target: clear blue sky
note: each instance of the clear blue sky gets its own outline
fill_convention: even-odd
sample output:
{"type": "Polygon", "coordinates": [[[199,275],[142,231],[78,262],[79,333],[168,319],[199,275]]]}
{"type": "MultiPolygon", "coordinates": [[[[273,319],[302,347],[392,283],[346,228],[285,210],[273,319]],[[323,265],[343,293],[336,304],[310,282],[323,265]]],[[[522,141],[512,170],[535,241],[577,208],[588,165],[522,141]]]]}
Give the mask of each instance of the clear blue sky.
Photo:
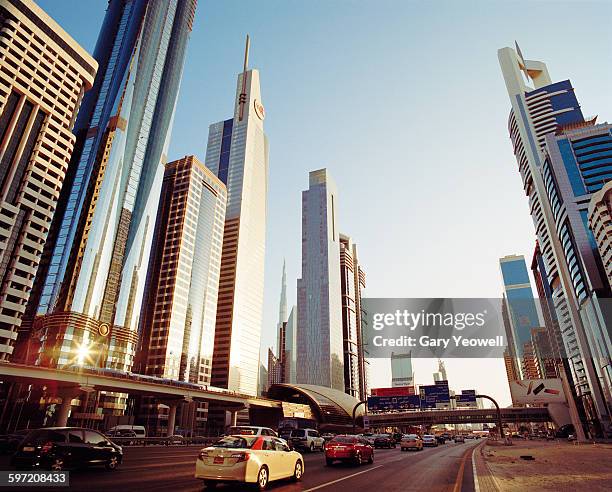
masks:
{"type": "MultiPolygon", "coordinates": [[[[368,297],[499,297],[502,290],[497,258],[510,254],[533,254],[534,232],[507,132],[509,103],[497,60],[497,49],[518,41],[525,57],[547,62],[553,80],[571,78],[585,115],[599,114],[599,122],[612,119],[610,88],[612,77],[612,1],[504,1],[456,2],[312,0],[275,0],[254,2],[231,0],[199,0],[175,119],[170,159],[192,153],[204,157],[209,123],[231,116],[237,71],[241,69],[245,33],[251,33],[251,66],[260,70],[270,148],[270,171],[264,329],[262,352],[276,341],[275,329],[283,256],[287,259],[289,302],[295,302],[295,283],[301,264],[301,191],[307,187],[309,171],[328,166],[339,187],[339,220],[342,231],[354,237],[367,275],[368,297]]],[[[85,47],[92,52],[107,2],[103,0],[39,0],[39,4],[85,47]]],[[[502,360],[447,360],[451,389],[475,388],[510,403],[502,360]]],[[[387,361],[373,362],[372,383],[378,386],[390,385],[390,369],[387,361]]],[[[436,361],[421,360],[414,363],[417,383],[431,383],[436,361]]]]}

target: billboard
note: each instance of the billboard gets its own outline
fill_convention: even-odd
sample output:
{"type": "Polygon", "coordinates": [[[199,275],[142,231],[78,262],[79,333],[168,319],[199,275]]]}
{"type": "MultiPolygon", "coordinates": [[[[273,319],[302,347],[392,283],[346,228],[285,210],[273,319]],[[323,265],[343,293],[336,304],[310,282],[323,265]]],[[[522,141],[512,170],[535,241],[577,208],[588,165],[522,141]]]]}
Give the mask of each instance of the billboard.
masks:
{"type": "Polygon", "coordinates": [[[566,401],[561,380],[557,378],[539,379],[515,380],[510,382],[510,390],[513,403],[529,404],[561,403],[566,401]]]}
{"type": "Polygon", "coordinates": [[[374,396],[368,397],[368,411],[373,412],[399,411],[412,410],[419,410],[421,407],[421,400],[419,395],[407,395],[405,396],[374,396]]]}
{"type": "Polygon", "coordinates": [[[415,390],[414,386],[398,386],[400,387],[371,388],[371,396],[407,396],[415,394],[415,390]]]}

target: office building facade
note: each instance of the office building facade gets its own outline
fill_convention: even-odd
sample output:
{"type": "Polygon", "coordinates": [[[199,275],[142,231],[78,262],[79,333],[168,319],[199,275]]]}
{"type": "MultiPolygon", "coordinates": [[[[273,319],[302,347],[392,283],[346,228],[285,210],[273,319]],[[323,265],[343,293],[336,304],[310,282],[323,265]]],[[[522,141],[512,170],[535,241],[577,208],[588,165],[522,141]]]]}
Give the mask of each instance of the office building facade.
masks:
{"type": "Polygon", "coordinates": [[[612,291],[593,233],[589,226],[588,209],[592,196],[601,190],[605,184],[612,180],[612,125],[596,123],[594,117],[583,122],[559,127],[555,133],[547,135],[542,173],[555,222],[555,229],[563,250],[562,262],[568,270],[571,282],[570,295],[577,306],[596,374],[595,387],[599,386],[600,390],[595,391],[594,404],[596,410],[598,405],[597,395],[602,394],[605,402],[601,402],[600,411],[608,410],[608,424],[612,405],[612,309],[609,304],[612,291]]]}
{"type": "Polygon", "coordinates": [[[342,306],[343,339],[344,351],[344,376],[345,392],[360,400],[364,399],[367,391],[366,366],[367,362],[365,358],[363,344],[361,300],[362,290],[365,286],[365,273],[358,262],[357,247],[348,235],[340,234],[340,267],[342,306]]]}
{"type": "Polygon", "coordinates": [[[583,416],[582,427],[593,435],[602,435],[609,426],[610,418],[589,342],[577,302],[572,295],[574,289],[570,269],[565,261],[565,252],[556,230],[553,208],[547,197],[547,190],[542,170],[545,159],[546,141],[547,135],[553,134],[561,127],[584,124],[585,120],[569,80],[553,83],[543,62],[530,60],[525,60],[517,46],[516,50],[511,48],[503,48],[498,51],[498,56],[512,108],[510,112],[508,127],[525,192],[529,199],[530,208],[542,257],[545,275],[545,282],[550,288],[550,302],[555,312],[563,339],[564,353],[564,370],[575,397],[572,401],[583,416]]]}
{"type": "Polygon", "coordinates": [[[504,296],[512,338],[508,337],[508,342],[513,344],[510,350],[517,359],[517,370],[522,379],[537,378],[538,374],[535,366],[532,342],[532,329],[540,327],[539,317],[524,256],[511,255],[500,259],[500,266],[504,287],[504,296]]]}
{"type": "Polygon", "coordinates": [[[74,121],[85,92],[92,88],[97,68],[96,61],[52,19],[31,0],[1,0],[0,6],[0,269],[0,360],[12,359],[25,310],[38,268],[76,140],[73,131],[74,121]]]}
{"type": "Polygon", "coordinates": [[[608,181],[601,189],[593,194],[589,203],[588,213],[589,221],[589,226],[594,236],[605,273],[609,284],[612,285],[612,181],[608,181]]]}
{"type": "Polygon", "coordinates": [[[340,268],[340,238],[337,219],[337,187],[326,168],[310,172],[309,179],[309,189],[302,192],[302,276],[297,282],[298,319],[297,348],[297,383],[319,385],[344,391],[344,357],[340,268]]]}
{"type": "MultiPolygon", "coordinates": [[[[150,252],[172,122],[188,40],[197,0],[175,1],[110,0],[95,51],[100,67],[93,89],[86,96],[75,127],[77,143],[46,248],[44,261],[28,306],[30,346],[38,346],[37,364],[54,367],[88,365],[123,371],[132,370],[139,334],[139,324],[150,252]]],[[[110,413],[122,412],[124,404],[108,401],[103,407],[110,413]]]]}
{"type": "MultiPolygon", "coordinates": [[[[176,380],[203,385],[210,385],[213,353],[221,253],[227,195],[225,185],[194,156],[187,156],[166,165],[150,258],[141,319],[139,347],[136,358],[135,372],[166,379],[176,380]]],[[[170,435],[166,406],[143,397],[139,402],[139,418],[146,423],[150,435],[170,435]]],[[[207,423],[207,404],[193,402],[179,406],[177,419],[180,424],[202,434],[207,423]]]]}
{"type": "Polygon", "coordinates": [[[238,77],[234,113],[231,119],[212,124],[209,129],[206,164],[221,181],[226,184],[228,196],[221,267],[212,375],[212,385],[255,396],[258,390],[259,357],[263,307],[265,240],[266,229],[268,168],[268,141],[263,128],[265,113],[261,100],[259,71],[247,69],[246,56],[244,71],[238,77]]]}
{"type": "Polygon", "coordinates": [[[391,358],[392,387],[413,386],[414,384],[414,377],[413,373],[411,353],[405,354],[398,354],[392,353],[391,358]]]}
{"type": "Polygon", "coordinates": [[[194,156],[187,156],[166,165],[154,238],[152,245],[144,307],[141,319],[141,347],[139,354],[144,374],[210,386],[211,377],[221,255],[227,195],[225,185],[194,156]]]}

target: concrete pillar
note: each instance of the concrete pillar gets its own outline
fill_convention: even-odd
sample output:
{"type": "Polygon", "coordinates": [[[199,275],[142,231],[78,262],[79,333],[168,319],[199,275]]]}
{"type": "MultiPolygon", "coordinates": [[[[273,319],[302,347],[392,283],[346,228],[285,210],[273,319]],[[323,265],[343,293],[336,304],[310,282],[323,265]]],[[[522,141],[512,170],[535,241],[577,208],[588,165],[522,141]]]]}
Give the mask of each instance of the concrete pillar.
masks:
{"type": "Polygon", "coordinates": [[[57,415],[56,426],[61,427],[67,426],[69,416],[71,408],[71,402],[74,397],[78,394],[78,389],[74,388],[69,388],[60,391],[59,395],[62,399],[57,415]]]}
{"type": "Polygon", "coordinates": [[[236,426],[237,424],[237,417],[238,411],[236,410],[231,410],[230,413],[230,426],[236,426]]]}
{"type": "Polygon", "coordinates": [[[174,434],[175,425],[176,417],[176,412],[178,404],[174,403],[175,404],[169,404],[168,424],[167,431],[167,436],[170,436],[174,434]]]}

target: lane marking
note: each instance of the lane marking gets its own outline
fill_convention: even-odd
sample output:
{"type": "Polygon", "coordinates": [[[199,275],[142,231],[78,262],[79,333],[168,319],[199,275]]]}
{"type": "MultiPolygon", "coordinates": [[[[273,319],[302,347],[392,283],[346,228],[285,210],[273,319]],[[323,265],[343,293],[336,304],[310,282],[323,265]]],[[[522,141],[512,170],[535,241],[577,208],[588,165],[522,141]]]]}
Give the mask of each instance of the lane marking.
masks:
{"type": "Polygon", "coordinates": [[[457,475],[454,487],[452,492],[461,492],[465,466],[465,464],[470,453],[470,449],[468,449],[463,455],[459,469],[457,475]]]}
{"type": "Polygon", "coordinates": [[[305,490],[302,492],[310,492],[321,489],[356,476],[372,471],[379,468],[384,465],[378,465],[368,469],[346,476],[340,478],[305,490]]]}
{"type": "Polygon", "coordinates": [[[475,452],[481,447],[479,446],[473,450],[472,455],[472,466],[473,474],[474,488],[475,492],[480,492],[478,479],[476,467],[475,452]]]}

